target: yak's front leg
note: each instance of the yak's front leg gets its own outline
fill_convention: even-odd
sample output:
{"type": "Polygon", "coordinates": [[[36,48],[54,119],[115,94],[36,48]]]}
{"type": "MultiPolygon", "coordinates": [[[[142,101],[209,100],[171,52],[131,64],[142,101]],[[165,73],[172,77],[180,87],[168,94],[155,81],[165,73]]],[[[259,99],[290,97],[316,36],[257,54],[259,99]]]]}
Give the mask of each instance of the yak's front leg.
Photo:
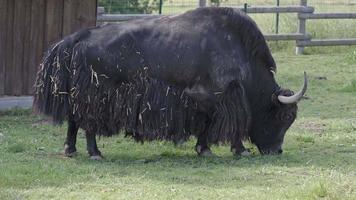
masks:
{"type": "Polygon", "coordinates": [[[208,145],[208,141],[207,133],[205,132],[203,132],[199,134],[196,146],[195,145],[195,149],[198,155],[201,156],[212,156],[213,154],[211,150],[208,145]]]}
{"type": "Polygon", "coordinates": [[[238,84],[240,85],[236,85],[234,92],[235,97],[233,98],[238,102],[236,105],[237,110],[235,111],[239,114],[237,116],[238,130],[239,134],[235,134],[235,138],[233,140],[231,144],[231,150],[234,155],[241,156],[248,156],[251,154],[249,150],[245,148],[242,142],[243,138],[247,137],[251,122],[251,117],[249,105],[247,101],[246,94],[242,85],[238,84]]]}
{"type": "Polygon", "coordinates": [[[68,126],[67,135],[64,145],[64,152],[65,156],[70,157],[72,157],[77,153],[76,148],[76,139],[79,126],[76,123],[72,118],[69,118],[68,122],[68,126]]]}
{"type": "Polygon", "coordinates": [[[100,151],[99,150],[97,146],[96,139],[96,135],[93,133],[86,131],[87,150],[87,151],[90,157],[90,159],[95,160],[101,160],[103,158],[100,151]]]}
{"type": "Polygon", "coordinates": [[[233,144],[231,146],[231,151],[234,155],[239,156],[249,156],[251,154],[249,150],[245,148],[242,142],[240,141],[242,140],[237,140],[239,141],[233,142],[233,144]]]}

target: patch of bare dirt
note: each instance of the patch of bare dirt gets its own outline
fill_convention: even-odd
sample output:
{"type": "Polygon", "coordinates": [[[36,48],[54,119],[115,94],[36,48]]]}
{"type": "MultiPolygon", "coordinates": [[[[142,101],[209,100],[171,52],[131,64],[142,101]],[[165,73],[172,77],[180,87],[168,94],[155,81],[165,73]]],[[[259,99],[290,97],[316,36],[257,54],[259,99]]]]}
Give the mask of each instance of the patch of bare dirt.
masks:
{"type": "Polygon", "coordinates": [[[314,122],[301,122],[303,123],[299,123],[297,126],[300,128],[316,134],[322,134],[326,129],[326,124],[322,123],[314,122]]]}
{"type": "Polygon", "coordinates": [[[34,127],[45,124],[53,124],[52,121],[52,119],[39,119],[41,120],[34,121],[32,124],[33,128],[34,127]]]}

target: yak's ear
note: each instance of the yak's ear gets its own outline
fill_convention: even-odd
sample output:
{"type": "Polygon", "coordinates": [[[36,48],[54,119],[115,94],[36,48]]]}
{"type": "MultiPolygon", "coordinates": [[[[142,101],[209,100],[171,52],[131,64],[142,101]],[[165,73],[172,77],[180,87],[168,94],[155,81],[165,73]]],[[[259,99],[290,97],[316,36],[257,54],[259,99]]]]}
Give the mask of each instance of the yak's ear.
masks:
{"type": "Polygon", "coordinates": [[[273,93],[271,99],[273,105],[278,106],[280,104],[278,98],[278,93],[273,93]]]}
{"type": "Polygon", "coordinates": [[[294,95],[294,92],[288,89],[282,89],[278,92],[280,93],[276,96],[281,95],[286,96],[290,96],[294,95]]]}

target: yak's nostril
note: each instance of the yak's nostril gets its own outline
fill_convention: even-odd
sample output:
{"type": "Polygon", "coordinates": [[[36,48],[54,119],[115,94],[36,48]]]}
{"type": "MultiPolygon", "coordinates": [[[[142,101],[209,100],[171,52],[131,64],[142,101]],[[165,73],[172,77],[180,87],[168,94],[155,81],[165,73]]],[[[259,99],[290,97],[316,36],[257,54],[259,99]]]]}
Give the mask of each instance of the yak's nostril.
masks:
{"type": "Polygon", "coordinates": [[[279,151],[278,149],[278,154],[284,153],[283,152],[283,150],[281,148],[279,151]]]}

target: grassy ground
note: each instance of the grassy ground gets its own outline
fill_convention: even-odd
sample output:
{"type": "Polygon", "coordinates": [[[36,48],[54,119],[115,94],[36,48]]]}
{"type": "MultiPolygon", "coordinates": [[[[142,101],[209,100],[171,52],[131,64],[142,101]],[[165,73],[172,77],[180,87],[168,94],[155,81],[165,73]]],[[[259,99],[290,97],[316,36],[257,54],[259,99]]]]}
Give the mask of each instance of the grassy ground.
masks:
{"type": "Polygon", "coordinates": [[[356,49],[349,48],[338,54],[319,54],[300,56],[278,52],[274,54],[278,64],[277,78],[282,85],[296,90],[301,85],[303,69],[308,72],[310,83],[307,95],[310,98],[300,103],[299,117],[287,134],[283,154],[279,156],[261,156],[257,153],[250,157],[238,159],[232,156],[228,146],[212,147],[218,157],[202,158],[196,156],[193,149],[195,138],[181,146],[175,147],[171,143],[159,142],[140,144],[135,143],[130,139],[121,137],[103,138],[99,139],[99,146],[106,158],[102,161],[91,161],[86,154],[83,133],[79,138],[78,145],[79,155],[74,158],[66,158],[61,155],[66,126],[58,127],[42,124],[39,117],[30,115],[30,111],[15,110],[0,114],[0,199],[206,199],[356,199],[356,77],[356,49]]]}

